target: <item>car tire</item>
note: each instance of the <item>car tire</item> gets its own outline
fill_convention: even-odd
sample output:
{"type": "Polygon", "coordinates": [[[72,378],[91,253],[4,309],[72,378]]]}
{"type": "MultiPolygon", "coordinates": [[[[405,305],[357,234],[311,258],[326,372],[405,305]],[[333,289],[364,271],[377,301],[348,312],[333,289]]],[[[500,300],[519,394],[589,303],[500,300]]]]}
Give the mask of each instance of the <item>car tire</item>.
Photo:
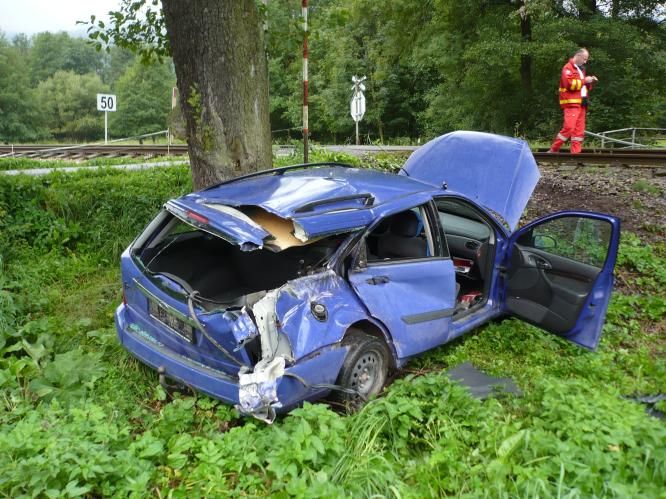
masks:
{"type": "Polygon", "coordinates": [[[357,391],[360,395],[337,390],[331,395],[334,401],[343,405],[349,413],[362,407],[369,398],[380,393],[386,383],[391,364],[391,354],[389,348],[383,340],[352,328],[342,343],[350,347],[339,373],[337,380],[337,385],[345,389],[357,391]]]}

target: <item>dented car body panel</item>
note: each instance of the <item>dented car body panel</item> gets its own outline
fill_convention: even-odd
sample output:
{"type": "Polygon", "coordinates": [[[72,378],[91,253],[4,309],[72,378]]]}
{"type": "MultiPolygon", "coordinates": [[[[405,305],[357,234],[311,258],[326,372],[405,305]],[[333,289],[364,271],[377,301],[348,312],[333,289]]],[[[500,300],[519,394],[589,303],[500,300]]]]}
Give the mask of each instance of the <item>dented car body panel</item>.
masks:
{"type": "Polygon", "coordinates": [[[415,355],[445,343],[501,314],[511,314],[591,350],[597,346],[611,290],[620,222],[608,214],[566,212],[546,217],[511,234],[539,175],[525,142],[465,131],[436,139],[411,156],[400,175],[333,164],[302,165],[260,172],[171,200],[122,255],[123,301],[115,313],[119,339],[128,351],[166,377],[234,405],[242,412],[271,423],[276,413],[335,392],[364,398],[378,393],[383,381],[374,382],[371,374],[402,365],[415,355]],[[497,185],[478,180],[485,159],[497,185]],[[458,150],[476,146],[476,153],[458,150]]]}

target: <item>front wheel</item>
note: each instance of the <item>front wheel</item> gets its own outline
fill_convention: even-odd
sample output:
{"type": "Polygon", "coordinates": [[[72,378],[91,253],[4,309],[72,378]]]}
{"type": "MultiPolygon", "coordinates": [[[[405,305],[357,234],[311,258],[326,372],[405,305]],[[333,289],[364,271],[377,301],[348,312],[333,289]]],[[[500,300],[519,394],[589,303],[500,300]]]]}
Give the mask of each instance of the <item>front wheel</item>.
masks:
{"type": "Polygon", "coordinates": [[[355,410],[361,407],[364,402],[381,391],[387,381],[391,355],[386,343],[380,339],[356,330],[352,330],[344,342],[350,347],[339,374],[337,381],[338,385],[355,393],[351,393],[339,391],[334,394],[335,400],[344,404],[347,409],[355,410]]]}

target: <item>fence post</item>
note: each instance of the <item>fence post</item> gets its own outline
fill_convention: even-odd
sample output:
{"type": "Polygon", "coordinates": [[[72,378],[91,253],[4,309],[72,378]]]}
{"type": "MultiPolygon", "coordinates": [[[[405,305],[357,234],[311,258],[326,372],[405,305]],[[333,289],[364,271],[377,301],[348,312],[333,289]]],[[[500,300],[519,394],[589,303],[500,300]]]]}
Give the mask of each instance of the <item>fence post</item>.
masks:
{"type": "Polygon", "coordinates": [[[632,128],[632,149],[635,148],[636,140],[636,128],[632,128]]]}

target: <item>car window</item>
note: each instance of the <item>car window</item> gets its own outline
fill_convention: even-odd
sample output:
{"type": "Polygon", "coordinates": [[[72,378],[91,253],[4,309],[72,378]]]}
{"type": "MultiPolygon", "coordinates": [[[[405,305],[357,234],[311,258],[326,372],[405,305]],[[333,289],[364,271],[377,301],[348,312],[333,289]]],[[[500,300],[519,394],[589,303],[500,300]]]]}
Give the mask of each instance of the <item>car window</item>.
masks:
{"type": "Polygon", "coordinates": [[[421,206],[391,215],[380,221],[365,238],[366,246],[367,262],[373,262],[404,259],[427,258],[436,254],[431,231],[431,224],[427,217],[425,208],[421,206]]]}
{"type": "Polygon", "coordinates": [[[489,239],[490,235],[490,228],[484,223],[448,213],[442,212],[440,210],[439,215],[440,221],[446,234],[454,234],[473,238],[482,241],[489,239]]]}
{"type": "Polygon", "coordinates": [[[540,249],[549,253],[569,258],[599,268],[603,267],[608,251],[612,229],[608,221],[581,217],[572,216],[554,219],[540,224],[518,241],[521,244],[540,249]]]}

